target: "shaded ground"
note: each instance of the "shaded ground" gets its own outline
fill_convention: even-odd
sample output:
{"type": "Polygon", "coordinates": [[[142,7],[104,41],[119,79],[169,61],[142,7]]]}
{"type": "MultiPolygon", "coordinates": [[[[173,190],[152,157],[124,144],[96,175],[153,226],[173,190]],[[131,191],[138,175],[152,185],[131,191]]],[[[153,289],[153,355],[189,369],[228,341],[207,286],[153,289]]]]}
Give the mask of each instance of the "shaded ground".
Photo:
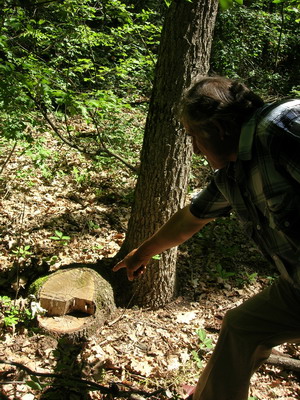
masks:
{"type": "MultiPolygon", "coordinates": [[[[57,390],[45,398],[45,391],[55,385],[56,379],[31,377],[15,366],[0,364],[1,399],[101,399],[114,397],[101,395],[99,390],[91,391],[81,386],[84,379],[109,387],[113,382],[122,383],[121,390],[153,392],[161,388],[165,389],[164,393],[152,395],[151,399],[179,399],[183,397],[182,384],[194,384],[211,351],[210,344],[214,344],[225,312],[270,283],[275,271],[269,271],[256,250],[247,241],[237,227],[235,219],[214,224],[180,248],[178,267],[178,298],[172,303],[157,311],[141,309],[119,309],[110,322],[101,328],[87,341],[63,357],[57,340],[32,329],[35,323],[29,320],[27,327],[22,321],[14,328],[4,326],[3,317],[0,347],[0,359],[20,363],[37,372],[61,374],[79,379],[65,382],[63,394],[57,390]],[[203,341],[203,331],[207,335],[203,341]]],[[[93,263],[114,257],[124,239],[134,184],[133,176],[122,167],[114,165],[107,171],[100,164],[94,165],[49,137],[43,144],[44,150],[25,151],[23,146],[17,148],[1,176],[0,185],[0,279],[1,295],[7,295],[28,307],[26,298],[28,285],[38,277],[72,262],[93,263]]],[[[259,400],[272,399],[299,399],[300,387],[297,374],[265,364],[252,378],[251,396],[259,400]]],[[[299,359],[300,354],[297,346],[284,346],[278,350],[299,359]]],[[[3,163],[10,149],[5,148],[0,155],[3,163]]],[[[134,394],[131,399],[144,399],[146,395],[134,394]]],[[[195,177],[192,185],[199,185],[195,177]]]]}

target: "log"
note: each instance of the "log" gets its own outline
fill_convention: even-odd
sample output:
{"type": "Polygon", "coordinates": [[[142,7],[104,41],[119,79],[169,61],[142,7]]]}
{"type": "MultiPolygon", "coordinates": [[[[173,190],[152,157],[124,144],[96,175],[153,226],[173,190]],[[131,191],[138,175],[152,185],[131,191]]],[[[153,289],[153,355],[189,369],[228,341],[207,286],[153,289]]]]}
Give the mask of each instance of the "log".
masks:
{"type": "Polygon", "coordinates": [[[35,289],[35,293],[42,307],[46,310],[46,314],[38,317],[39,326],[48,333],[57,337],[69,335],[75,338],[81,338],[86,337],[106,322],[111,316],[116,309],[113,292],[111,285],[95,271],[89,268],[73,268],[69,269],[60,270],[34,284],[35,289]]]}
{"type": "Polygon", "coordinates": [[[266,361],[267,364],[276,366],[286,370],[288,370],[296,372],[300,372],[300,360],[292,358],[287,356],[275,354],[272,353],[268,359],[266,361]]]}

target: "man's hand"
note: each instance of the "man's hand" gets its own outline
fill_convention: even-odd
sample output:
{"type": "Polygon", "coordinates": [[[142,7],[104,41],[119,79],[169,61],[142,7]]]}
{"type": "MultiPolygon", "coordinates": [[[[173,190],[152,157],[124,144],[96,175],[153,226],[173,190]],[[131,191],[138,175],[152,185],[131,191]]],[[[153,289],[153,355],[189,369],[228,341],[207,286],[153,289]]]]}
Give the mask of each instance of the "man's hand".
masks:
{"type": "Polygon", "coordinates": [[[129,253],[126,257],[114,266],[113,271],[115,272],[123,268],[126,268],[127,276],[129,281],[133,281],[136,278],[144,273],[146,269],[146,265],[148,264],[149,260],[150,259],[144,259],[140,257],[138,257],[137,250],[139,249],[135,249],[129,253]]]}
{"type": "Polygon", "coordinates": [[[113,268],[113,271],[117,271],[122,268],[126,268],[128,279],[131,281],[145,272],[146,266],[151,258],[156,255],[161,253],[166,250],[179,245],[191,237],[195,233],[201,229],[209,222],[213,220],[212,218],[208,219],[200,219],[191,214],[188,205],[175,213],[155,234],[145,241],[136,249],[132,251],[121,261],[113,268]]]}

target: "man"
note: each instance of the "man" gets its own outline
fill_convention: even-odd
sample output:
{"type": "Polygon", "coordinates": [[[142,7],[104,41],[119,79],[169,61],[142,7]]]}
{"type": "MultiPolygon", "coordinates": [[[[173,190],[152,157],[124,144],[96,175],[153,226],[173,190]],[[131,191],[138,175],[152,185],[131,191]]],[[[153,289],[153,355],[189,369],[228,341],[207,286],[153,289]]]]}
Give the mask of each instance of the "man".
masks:
{"type": "Polygon", "coordinates": [[[211,220],[234,211],[250,236],[270,262],[276,265],[281,275],[276,283],[234,309],[226,313],[216,347],[206,367],[201,375],[194,393],[188,398],[196,400],[247,400],[251,374],[269,357],[272,347],[282,343],[300,341],[300,155],[300,100],[291,100],[265,105],[260,98],[242,84],[222,77],[202,77],[185,93],[181,108],[181,119],[187,132],[191,137],[195,153],[204,155],[215,170],[212,182],[193,199],[190,205],[178,211],[151,237],[130,253],[114,267],[114,271],[126,267],[128,279],[132,280],[144,271],[147,264],[153,255],[184,242],[211,220]]]}

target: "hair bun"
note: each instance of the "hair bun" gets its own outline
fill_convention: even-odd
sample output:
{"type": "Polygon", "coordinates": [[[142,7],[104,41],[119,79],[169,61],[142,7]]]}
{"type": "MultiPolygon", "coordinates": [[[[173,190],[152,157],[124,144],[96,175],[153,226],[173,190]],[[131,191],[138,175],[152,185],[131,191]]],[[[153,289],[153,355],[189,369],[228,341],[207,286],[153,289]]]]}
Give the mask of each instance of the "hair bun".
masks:
{"type": "Polygon", "coordinates": [[[242,83],[227,78],[214,76],[215,77],[199,77],[185,93],[181,105],[181,117],[199,123],[203,125],[217,122],[218,125],[227,126],[226,131],[230,131],[231,128],[234,129],[233,125],[239,126],[252,116],[251,115],[260,107],[264,104],[262,99],[248,88],[242,83]]]}
{"type": "Polygon", "coordinates": [[[262,106],[264,103],[260,97],[250,90],[244,85],[239,82],[235,81],[233,81],[231,86],[229,90],[233,98],[233,102],[231,106],[234,110],[234,108],[238,110],[243,110],[245,111],[250,108],[253,108],[253,106],[258,107],[262,106]]]}

